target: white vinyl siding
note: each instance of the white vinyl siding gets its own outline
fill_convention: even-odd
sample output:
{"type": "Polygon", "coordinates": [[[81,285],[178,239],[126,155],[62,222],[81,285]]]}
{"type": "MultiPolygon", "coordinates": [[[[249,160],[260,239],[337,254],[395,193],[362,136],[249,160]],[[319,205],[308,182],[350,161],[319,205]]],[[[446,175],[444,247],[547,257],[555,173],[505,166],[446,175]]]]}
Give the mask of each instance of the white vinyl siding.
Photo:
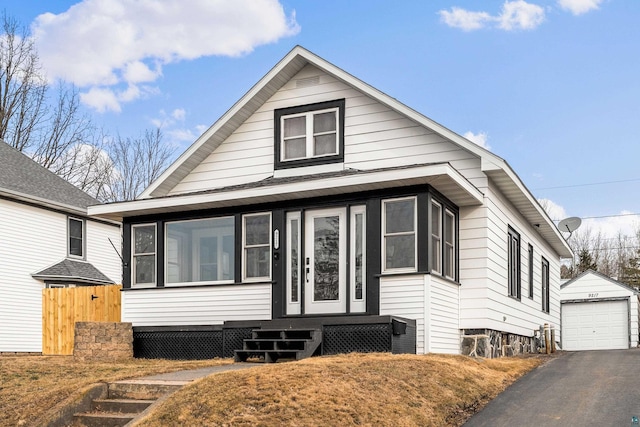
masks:
{"type": "Polygon", "coordinates": [[[258,181],[274,175],[274,110],[345,98],[345,158],[342,167],[366,170],[383,167],[403,166],[407,164],[448,162],[474,184],[479,185],[487,180],[480,170],[480,160],[474,155],[430,130],[417,124],[312,66],[307,66],[288,82],[228,137],[222,142],[220,146],[168,193],[178,194],[258,181]],[[319,84],[305,87],[297,87],[296,80],[317,76],[319,84]]]}
{"type": "Polygon", "coordinates": [[[414,275],[410,276],[402,276],[380,277],[380,315],[394,315],[416,320],[416,353],[421,354],[428,352],[426,345],[428,341],[426,336],[425,321],[425,314],[428,303],[426,299],[428,294],[425,290],[425,280],[423,275],[414,275]]]}
{"type": "Polygon", "coordinates": [[[86,230],[86,259],[95,267],[115,283],[122,284],[122,262],[120,257],[122,249],[122,235],[120,226],[101,223],[95,221],[85,220],[86,230]]]}
{"type": "Polygon", "coordinates": [[[416,350],[418,354],[422,354],[432,352],[437,353],[460,354],[459,307],[459,285],[427,275],[381,277],[380,282],[380,315],[394,315],[416,320],[416,350]]]}
{"type": "MultiPolygon", "coordinates": [[[[471,329],[484,328],[531,337],[534,331],[545,323],[553,324],[558,331],[560,322],[560,262],[557,255],[540,236],[533,225],[526,222],[517,209],[504,199],[492,182],[488,180],[488,186],[479,189],[485,194],[485,204],[480,207],[467,207],[460,210],[459,236],[460,300],[460,329],[471,329]],[[521,244],[526,248],[530,243],[535,248],[534,277],[534,299],[524,298],[518,301],[508,296],[508,279],[506,234],[510,225],[520,233],[521,244]],[[550,303],[550,310],[548,314],[541,310],[542,301],[541,288],[541,267],[540,256],[544,256],[549,261],[550,303]]],[[[520,270],[527,275],[522,280],[528,284],[528,267],[526,257],[520,257],[521,266],[520,270]]]]}
{"type": "Polygon", "coordinates": [[[430,298],[430,308],[429,312],[430,318],[430,351],[436,353],[459,354],[460,350],[459,306],[459,285],[433,276],[427,276],[429,280],[430,298]]]}
{"type": "MultiPolygon", "coordinates": [[[[0,352],[42,352],[42,291],[44,283],[35,279],[30,275],[64,260],[68,253],[67,215],[11,201],[0,199],[0,246],[0,352]]],[[[114,243],[118,248],[120,232],[118,228],[85,219],[86,233],[86,259],[116,283],[121,278],[121,262],[106,238],[110,236],[114,239],[114,243]]]]}
{"type": "Polygon", "coordinates": [[[266,320],[271,319],[271,284],[253,284],[249,285],[225,285],[205,287],[150,289],[139,291],[122,292],[122,322],[132,322],[133,326],[168,326],[191,325],[212,325],[221,324],[225,321],[240,320],[266,320]]]}

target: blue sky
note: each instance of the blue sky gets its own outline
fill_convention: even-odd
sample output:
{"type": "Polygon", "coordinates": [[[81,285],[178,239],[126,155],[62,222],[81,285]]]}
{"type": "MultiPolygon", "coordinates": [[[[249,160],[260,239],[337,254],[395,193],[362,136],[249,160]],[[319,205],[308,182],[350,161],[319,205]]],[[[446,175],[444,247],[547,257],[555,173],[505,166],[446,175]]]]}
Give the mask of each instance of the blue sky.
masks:
{"type": "Polygon", "coordinates": [[[204,129],[212,124],[293,47],[299,44],[441,124],[484,145],[507,161],[537,198],[551,199],[553,220],[566,216],[605,217],[585,220],[587,226],[610,233],[620,230],[631,232],[639,223],[639,216],[615,216],[640,212],[640,24],[640,2],[627,0],[399,1],[214,0],[110,1],[0,0],[0,5],[10,15],[31,28],[37,38],[42,63],[52,79],[59,78],[78,85],[87,112],[110,132],[134,137],[147,128],[161,125],[166,139],[184,151],[204,129]]]}

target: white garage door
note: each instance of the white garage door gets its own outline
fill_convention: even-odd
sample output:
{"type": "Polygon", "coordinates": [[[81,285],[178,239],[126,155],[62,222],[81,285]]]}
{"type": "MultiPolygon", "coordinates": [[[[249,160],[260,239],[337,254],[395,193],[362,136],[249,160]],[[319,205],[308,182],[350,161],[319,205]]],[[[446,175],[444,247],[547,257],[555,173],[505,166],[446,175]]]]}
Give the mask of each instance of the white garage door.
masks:
{"type": "Polygon", "coordinates": [[[563,349],[572,351],[583,350],[629,349],[628,326],[628,304],[626,300],[620,301],[606,301],[582,303],[568,303],[562,305],[562,337],[563,349]]]}

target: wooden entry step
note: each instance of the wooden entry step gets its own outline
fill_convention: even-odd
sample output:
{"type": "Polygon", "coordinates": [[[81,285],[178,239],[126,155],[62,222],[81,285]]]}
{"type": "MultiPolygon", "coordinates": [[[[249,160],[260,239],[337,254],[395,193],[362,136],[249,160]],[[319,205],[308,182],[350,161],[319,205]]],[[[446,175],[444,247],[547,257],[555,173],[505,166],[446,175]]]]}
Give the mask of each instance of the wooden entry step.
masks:
{"type": "Polygon", "coordinates": [[[257,358],[267,363],[274,363],[279,359],[300,360],[312,356],[320,346],[322,342],[322,333],[320,329],[254,329],[251,334],[252,338],[243,340],[243,350],[234,350],[234,360],[237,362],[245,362],[253,358],[257,358]]]}

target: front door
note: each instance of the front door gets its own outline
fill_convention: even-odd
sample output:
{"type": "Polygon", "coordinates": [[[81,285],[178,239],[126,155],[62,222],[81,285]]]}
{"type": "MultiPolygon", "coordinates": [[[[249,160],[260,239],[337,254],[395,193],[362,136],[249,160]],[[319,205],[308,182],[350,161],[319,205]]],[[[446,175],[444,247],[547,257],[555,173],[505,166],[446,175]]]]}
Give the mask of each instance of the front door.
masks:
{"type": "Polygon", "coordinates": [[[304,287],[305,303],[305,312],[311,314],[346,313],[346,281],[347,276],[346,269],[346,208],[332,208],[328,209],[310,210],[305,213],[305,258],[303,262],[303,272],[302,283],[304,287]]]}

